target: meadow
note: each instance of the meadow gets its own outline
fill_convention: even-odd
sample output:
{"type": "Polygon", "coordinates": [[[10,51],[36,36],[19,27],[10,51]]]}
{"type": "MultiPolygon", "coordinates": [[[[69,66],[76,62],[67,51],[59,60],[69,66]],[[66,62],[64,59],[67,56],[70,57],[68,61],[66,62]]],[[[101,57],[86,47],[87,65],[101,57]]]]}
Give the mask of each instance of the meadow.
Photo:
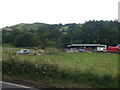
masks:
{"type": "MultiPolygon", "coordinates": [[[[16,52],[20,50],[22,48],[3,48],[2,55],[3,59],[2,63],[3,69],[3,76],[7,76],[14,77],[21,79],[27,80],[31,80],[38,83],[42,83],[45,86],[59,88],[117,88],[118,86],[118,54],[110,54],[94,52],[92,53],[73,53],[65,52],[58,50],[58,51],[53,53],[51,52],[47,53],[44,55],[16,55],[16,52]]],[[[34,50],[31,51],[35,52],[34,50]]]]}

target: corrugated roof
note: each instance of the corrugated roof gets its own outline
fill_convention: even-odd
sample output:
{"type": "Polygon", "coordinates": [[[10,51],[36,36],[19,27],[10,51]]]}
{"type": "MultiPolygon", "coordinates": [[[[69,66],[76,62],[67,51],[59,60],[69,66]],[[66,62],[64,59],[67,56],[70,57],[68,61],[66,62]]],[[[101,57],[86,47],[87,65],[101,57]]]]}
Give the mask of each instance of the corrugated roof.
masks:
{"type": "Polygon", "coordinates": [[[67,45],[67,47],[76,46],[100,46],[102,44],[70,44],[72,45],[67,45]]]}

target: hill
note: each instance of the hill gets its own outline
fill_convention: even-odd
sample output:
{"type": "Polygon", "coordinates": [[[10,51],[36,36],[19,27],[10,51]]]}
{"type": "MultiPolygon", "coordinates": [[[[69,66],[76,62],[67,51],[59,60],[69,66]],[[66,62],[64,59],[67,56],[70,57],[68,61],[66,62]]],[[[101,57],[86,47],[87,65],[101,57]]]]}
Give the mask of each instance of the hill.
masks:
{"type": "Polygon", "coordinates": [[[30,30],[36,30],[40,27],[47,26],[50,24],[38,23],[29,24],[23,23],[22,23],[8,27],[2,28],[2,30],[12,30],[16,29],[29,31],[30,30]]]}
{"type": "Polygon", "coordinates": [[[57,27],[58,30],[64,34],[66,34],[69,27],[73,25],[76,25],[82,27],[82,24],[76,24],[72,23],[63,25],[61,24],[53,24],[39,23],[34,23],[30,24],[26,23],[22,23],[15,25],[7,27],[9,26],[7,26],[1,29],[4,31],[11,31],[16,29],[20,30],[31,31],[37,30],[38,28],[52,26],[57,27]]]}
{"type": "MultiPolygon", "coordinates": [[[[1,30],[5,31],[2,33],[3,39],[3,43],[10,43],[14,45],[20,41],[24,44],[27,42],[23,43],[23,38],[25,41],[25,39],[28,35],[28,40],[31,44],[31,40],[34,39],[36,45],[42,45],[47,47],[48,46],[55,46],[63,47],[69,44],[78,44],[82,43],[91,44],[97,44],[97,43],[109,45],[116,45],[119,43],[118,40],[118,22],[116,21],[106,21],[100,20],[102,21],[98,21],[92,20],[94,21],[89,21],[83,24],[70,23],[68,24],[62,25],[64,24],[54,24],[36,23],[29,24],[23,23],[19,24],[8,27],[6,27],[1,30]],[[17,39],[19,38],[20,40],[17,39]],[[31,38],[32,37],[34,38],[31,38]],[[13,40],[14,39],[16,40],[13,40]],[[60,45],[61,43],[61,46],[60,45]]],[[[19,43],[18,45],[20,45],[19,43]]]]}

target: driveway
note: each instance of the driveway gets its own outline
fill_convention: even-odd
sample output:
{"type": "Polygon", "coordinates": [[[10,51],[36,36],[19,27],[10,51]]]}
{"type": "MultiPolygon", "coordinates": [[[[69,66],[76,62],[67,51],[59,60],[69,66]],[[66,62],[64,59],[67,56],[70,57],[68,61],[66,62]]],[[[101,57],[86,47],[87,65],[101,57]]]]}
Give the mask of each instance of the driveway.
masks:
{"type": "Polygon", "coordinates": [[[6,90],[10,89],[17,90],[15,89],[28,90],[37,90],[37,89],[30,87],[22,85],[20,85],[12,83],[6,82],[1,82],[0,80],[0,85],[2,85],[2,90],[6,90]]]}

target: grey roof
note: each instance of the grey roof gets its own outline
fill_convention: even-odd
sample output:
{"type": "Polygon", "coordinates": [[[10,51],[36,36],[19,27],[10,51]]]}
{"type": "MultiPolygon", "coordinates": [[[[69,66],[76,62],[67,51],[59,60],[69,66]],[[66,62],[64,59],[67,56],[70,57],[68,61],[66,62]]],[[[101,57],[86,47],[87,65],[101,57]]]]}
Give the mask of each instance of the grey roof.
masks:
{"type": "Polygon", "coordinates": [[[67,45],[67,47],[76,46],[100,46],[102,44],[70,44],[72,45],[67,45]]]}

